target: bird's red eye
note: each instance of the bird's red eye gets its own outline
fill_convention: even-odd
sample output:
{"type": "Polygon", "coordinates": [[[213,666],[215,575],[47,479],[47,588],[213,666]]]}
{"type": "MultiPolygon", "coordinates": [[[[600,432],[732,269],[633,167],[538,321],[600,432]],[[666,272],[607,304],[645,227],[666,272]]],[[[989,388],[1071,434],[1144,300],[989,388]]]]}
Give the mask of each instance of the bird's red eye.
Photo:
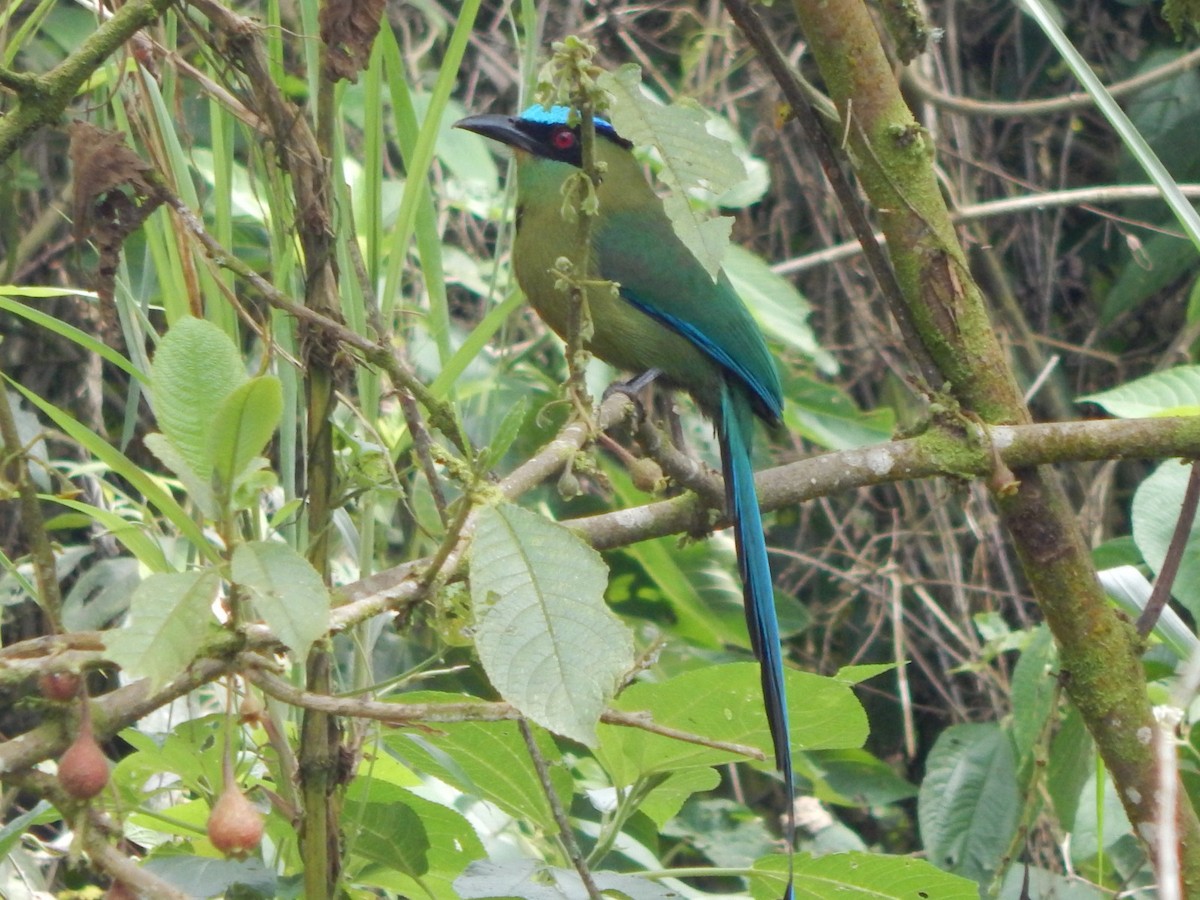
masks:
{"type": "Polygon", "coordinates": [[[551,136],[551,142],[555,149],[562,151],[569,150],[575,146],[577,138],[574,132],[568,128],[563,127],[555,130],[551,136]]]}

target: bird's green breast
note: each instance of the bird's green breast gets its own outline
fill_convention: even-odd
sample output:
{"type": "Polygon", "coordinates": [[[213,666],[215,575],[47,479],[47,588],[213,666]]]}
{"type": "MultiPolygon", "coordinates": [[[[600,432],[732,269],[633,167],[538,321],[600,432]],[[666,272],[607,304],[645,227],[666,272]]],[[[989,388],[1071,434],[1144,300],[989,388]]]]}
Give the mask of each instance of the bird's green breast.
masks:
{"type": "MultiPolygon", "coordinates": [[[[771,357],[752,318],[723,276],[715,283],[677,236],[632,154],[603,140],[597,142],[597,156],[607,165],[597,191],[600,213],[591,226],[590,277],[620,283],[624,298],[603,284],[588,289],[588,301],[593,330],[587,349],[615,367],[635,374],[656,367],[671,385],[688,390],[710,413],[728,369],[694,340],[664,322],[672,320],[693,324],[736,360],[746,361],[755,384],[747,393],[779,395],[778,380],[771,357]]],[[[568,337],[568,294],[556,287],[553,269],[558,258],[577,259],[583,224],[564,220],[562,186],[577,169],[568,164],[517,153],[518,217],[514,249],[516,278],[537,312],[558,335],[568,337]]],[[[735,373],[734,383],[747,380],[735,373]]]]}
{"type": "MultiPolygon", "coordinates": [[[[561,191],[565,178],[578,170],[566,164],[526,157],[518,163],[518,222],[514,247],[514,267],[519,284],[541,318],[565,340],[568,334],[568,294],[556,286],[552,270],[559,257],[577,258],[583,221],[567,222],[562,216],[563,198],[561,191]]],[[[594,332],[587,348],[601,359],[619,369],[636,374],[657,367],[673,385],[695,391],[715,390],[719,376],[716,366],[688,340],[643,313],[602,285],[589,289],[587,302],[594,332]]],[[[625,204],[617,200],[612,181],[620,174],[609,171],[599,190],[601,216],[608,215],[625,204]]],[[[599,280],[602,263],[595,238],[598,224],[593,222],[589,277],[599,280]]],[[[646,193],[650,193],[639,170],[636,175],[646,193]]]]}

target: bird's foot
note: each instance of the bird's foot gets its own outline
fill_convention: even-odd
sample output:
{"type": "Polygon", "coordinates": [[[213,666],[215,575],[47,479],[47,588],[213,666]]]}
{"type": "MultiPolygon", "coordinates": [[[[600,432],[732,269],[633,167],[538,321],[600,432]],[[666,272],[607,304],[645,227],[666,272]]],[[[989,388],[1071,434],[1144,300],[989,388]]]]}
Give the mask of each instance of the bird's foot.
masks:
{"type": "Polygon", "coordinates": [[[662,375],[662,371],[656,368],[652,368],[627,381],[620,381],[610,384],[605,390],[602,396],[602,402],[615,394],[622,394],[629,397],[633,401],[639,412],[644,414],[644,408],[641,395],[644,390],[662,375]]]}

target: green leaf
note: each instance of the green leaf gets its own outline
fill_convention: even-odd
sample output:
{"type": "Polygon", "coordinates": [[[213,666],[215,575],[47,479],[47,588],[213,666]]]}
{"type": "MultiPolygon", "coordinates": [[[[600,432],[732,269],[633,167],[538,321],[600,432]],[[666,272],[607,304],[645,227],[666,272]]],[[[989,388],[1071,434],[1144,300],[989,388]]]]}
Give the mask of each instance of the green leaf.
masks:
{"type": "Polygon", "coordinates": [[[15,816],[11,820],[0,824],[0,858],[7,858],[8,854],[22,838],[27,827],[31,825],[37,818],[51,808],[49,803],[41,799],[34,807],[25,812],[15,816]]]}
{"type": "Polygon", "coordinates": [[[211,437],[222,406],[231,393],[248,379],[238,350],[228,336],[216,326],[202,319],[184,317],[176,322],[159,344],[151,365],[152,387],[152,404],[159,427],[200,481],[208,481],[212,471],[211,437]]]}
{"type": "MultiPolygon", "coordinates": [[[[385,742],[389,749],[411,769],[440,779],[469,795],[490,801],[514,817],[548,829],[555,827],[552,811],[516,721],[438,723],[435,731],[406,730],[387,733],[385,742]]],[[[563,767],[558,749],[542,729],[534,729],[538,744],[549,768],[551,780],[564,805],[568,807],[573,788],[570,772],[563,767]]],[[[401,702],[460,702],[471,698],[458,695],[420,692],[403,694],[401,702]]]]}
{"type": "Polygon", "coordinates": [[[1018,766],[1023,770],[1032,760],[1033,749],[1041,736],[1054,709],[1057,696],[1057,652],[1048,627],[1043,624],[1034,629],[1032,638],[1022,651],[1013,672],[1011,690],[1013,712],[1012,737],[1018,766]]]}
{"type": "Polygon", "coordinates": [[[1106,391],[1082,396],[1076,402],[1092,402],[1102,407],[1115,417],[1122,418],[1194,415],[1200,414],[1200,366],[1191,365],[1178,367],[1148,375],[1106,391]]]}
{"type": "Polygon", "coordinates": [[[219,482],[227,492],[267,444],[279,423],[283,408],[282,385],[278,378],[271,376],[258,376],[242,384],[226,397],[213,420],[209,443],[209,451],[219,482]]]}
{"type": "MultiPolygon", "coordinates": [[[[1187,466],[1177,460],[1170,460],[1163,463],[1141,483],[1134,496],[1131,511],[1133,537],[1147,564],[1156,575],[1162,567],[1182,506],[1182,499],[1189,476],[1190,462],[1187,466]]],[[[1192,524],[1178,572],[1172,587],[1172,595],[1190,611],[1194,619],[1200,614],[1200,516],[1192,524]]]]}
{"type": "Polygon", "coordinates": [[[699,767],[674,771],[647,794],[638,807],[640,811],[654,821],[661,829],[667,822],[678,814],[683,805],[693,794],[707,792],[715,789],[721,783],[720,775],[716,769],[709,767],[699,767]]]}
{"type": "Polygon", "coordinates": [[[329,625],[330,594],[315,568],[286,543],[271,541],[254,541],[238,545],[231,558],[232,581],[250,592],[256,609],[273,631],[301,660],[305,658],[312,643],[327,632],[329,625]]]}
{"type": "Polygon", "coordinates": [[[898,775],[893,768],[863,749],[851,748],[840,750],[818,750],[804,753],[803,764],[797,767],[805,777],[815,782],[813,793],[820,799],[835,803],[865,807],[881,807],[917,795],[917,787],[898,775]]]}
{"type": "MultiPolygon", "coordinates": [[[[763,750],[770,766],[772,746],[762,699],[759,666],[755,663],[731,663],[691,671],[659,683],[639,682],[624,691],[613,705],[626,712],[647,712],[654,723],[715,740],[747,745],[763,750]]],[[[785,676],[793,751],[860,747],[868,734],[865,712],[848,685],[835,680],[787,668],[785,676]]],[[[746,759],[734,753],[690,743],[630,727],[602,724],[598,729],[601,741],[596,755],[618,788],[633,784],[638,778],[695,766],[709,766],[746,759]]]]}
{"type": "MultiPolygon", "coordinates": [[[[520,898],[524,900],[562,900],[588,896],[576,870],[552,866],[532,860],[519,858],[501,861],[485,860],[472,863],[454,884],[457,896],[463,900],[488,900],[492,898],[520,898]]],[[[676,900],[682,895],[647,878],[601,870],[592,872],[594,884],[606,896],[627,898],[631,900],[676,900]]]]}
{"type": "MultiPolygon", "coordinates": [[[[800,900],[887,900],[978,900],[980,889],[978,884],[961,877],[940,871],[925,860],[871,853],[851,852],[831,854],[814,858],[806,855],[796,855],[794,862],[795,897],[800,900]]],[[[785,856],[776,854],[757,861],[754,867],[755,875],[750,882],[754,900],[777,900],[782,893],[786,880],[788,862],[785,856]]]]}
{"type": "Polygon", "coordinates": [[[510,504],[484,509],[479,518],[470,559],[471,600],[476,623],[475,644],[488,678],[500,694],[534,721],[552,731],[593,747],[596,741],[595,722],[634,661],[632,634],[603,602],[608,570],[599,555],[566,528],[510,504]]]}
{"type": "Polygon", "coordinates": [[[1124,263],[1115,282],[1104,299],[1100,317],[1100,324],[1107,327],[1119,314],[1131,312],[1194,269],[1196,256],[1181,238],[1173,234],[1156,234],[1139,243],[1135,250],[1127,254],[1121,253],[1124,263]]]}
{"type": "Polygon", "coordinates": [[[205,518],[214,520],[220,517],[220,510],[211,486],[211,480],[204,479],[194,471],[178,449],[163,433],[151,433],[144,436],[143,443],[161,463],[177,476],[187,495],[205,518]]]}
{"type": "MultiPolygon", "coordinates": [[[[422,820],[408,800],[418,799],[409,792],[406,797],[394,796],[383,802],[361,802],[350,800],[345,805],[343,822],[347,832],[354,835],[353,853],[379,864],[393,867],[414,878],[427,873],[430,841],[422,820]]],[[[402,789],[397,789],[393,793],[400,796],[402,789]]]]}
{"type": "Polygon", "coordinates": [[[930,860],[941,868],[986,884],[1006,851],[1017,826],[1021,802],[1016,786],[1015,761],[1010,737],[995,723],[953,725],[941,733],[926,762],[926,773],[918,794],[918,817],[921,836],[930,860]]]}
{"type": "Polygon", "coordinates": [[[789,280],[775,273],[762,258],[737,245],[730,245],[724,260],[724,269],[739,296],[743,299],[764,331],[789,348],[797,351],[812,362],[822,373],[832,376],[838,373],[837,361],[821,347],[808,321],[811,310],[809,303],[789,280]]]}
{"type": "Polygon", "coordinates": [[[845,666],[841,667],[834,676],[836,680],[856,685],[882,674],[895,670],[897,667],[895,663],[874,663],[845,666]]]}
{"type": "Polygon", "coordinates": [[[134,590],[126,623],[119,629],[103,632],[109,657],[119,664],[130,678],[149,678],[152,690],[164,684],[186,669],[202,648],[202,638],[214,621],[210,609],[220,584],[219,572],[210,568],[186,573],[152,574],[134,590]]]}
{"type": "Polygon", "coordinates": [[[1132,828],[1112,780],[1103,768],[1097,774],[1097,768],[1093,766],[1090,770],[1088,779],[1082,787],[1076,812],[1070,850],[1071,859],[1077,863],[1083,863],[1094,858],[1102,848],[1109,853],[1113,845],[1130,834],[1132,828]],[[1104,780],[1097,791],[1097,776],[1104,780]]]}
{"type": "Polygon", "coordinates": [[[784,408],[784,423],[790,431],[796,432],[829,449],[851,449],[891,440],[895,417],[890,409],[882,408],[868,412],[861,411],[849,396],[833,385],[801,375],[789,375],[785,374],[785,396],[789,399],[784,408]]]}
{"type": "Polygon", "coordinates": [[[717,138],[706,129],[707,115],[698,107],[679,104],[665,106],[653,100],[642,90],[640,68],[629,63],[613,73],[605,73],[598,78],[598,85],[614,96],[610,119],[618,132],[636,145],[654,148],[662,162],[657,175],[670,190],[664,205],[678,235],[714,279],[723,261],[733,220],[728,217],[713,218],[692,206],[687,195],[695,187],[719,195],[746,180],[746,170],[727,141],[717,138]]]}
{"type": "Polygon", "coordinates": [[[481,469],[485,471],[492,469],[501,461],[519,435],[523,427],[529,406],[528,397],[522,397],[506,411],[485,452],[481,469]]]}
{"type": "Polygon", "coordinates": [[[1046,773],[1046,784],[1054,809],[1062,828],[1067,832],[1074,832],[1076,815],[1082,798],[1082,791],[1095,769],[1095,756],[1094,745],[1081,716],[1075,706],[1068,706],[1061,726],[1051,743],[1046,773]]]}
{"type": "Polygon", "coordinates": [[[457,811],[419,796],[394,783],[373,778],[374,767],[367,765],[348,789],[342,816],[342,826],[346,834],[355,836],[348,844],[353,869],[357,860],[368,861],[387,871],[363,874],[364,881],[394,888],[400,896],[450,898],[455,896],[450,886],[452,881],[465,870],[471,861],[484,858],[485,851],[471,824],[457,811]]]}

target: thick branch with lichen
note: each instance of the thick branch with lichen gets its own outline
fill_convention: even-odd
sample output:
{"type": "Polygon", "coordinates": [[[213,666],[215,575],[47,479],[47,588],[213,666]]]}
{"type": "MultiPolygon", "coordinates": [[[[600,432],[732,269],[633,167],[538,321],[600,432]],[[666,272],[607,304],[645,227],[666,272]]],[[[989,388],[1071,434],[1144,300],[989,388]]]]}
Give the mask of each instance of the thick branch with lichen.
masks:
{"type": "MultiPolygon", "coordinates": [[[[878,211],[900,287],[924,353],[932,357],[960,404],[990,424],[1029,422],[1029,415],[991,324],[982,293],[971,276],[933,171],[928,136],[914,119],[903,98],[869,12],[860,0],[834,0],[816,5],[795,0],[794,8],[833,100],[844,119],[844,132],[860,183],[878,211]]],[[[1026,576],[1058,644],[1067,692],[1081,713],[1112,776],[1135,832],[1156,851],[1158,788],[1154,747],[1144,736],[1156,733],[1140,664],[1140,643],[1132,627],[1107,604],[1078,525],[1054,473],[1043,468],[1016,468],[1019,487],[995,493],[996,505],[1013,541],[1026,576]]],[[[1180,806],[1178,845],[1185,894],[1200,895],[1200,822],[1191,808],[1180,806]]]]}

